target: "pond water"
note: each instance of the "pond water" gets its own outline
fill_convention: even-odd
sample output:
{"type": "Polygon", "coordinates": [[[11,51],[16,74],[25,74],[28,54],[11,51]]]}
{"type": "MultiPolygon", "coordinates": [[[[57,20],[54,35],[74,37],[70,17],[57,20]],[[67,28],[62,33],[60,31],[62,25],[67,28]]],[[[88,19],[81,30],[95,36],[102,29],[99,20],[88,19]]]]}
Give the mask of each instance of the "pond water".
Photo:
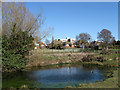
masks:
{"type": "Polygon", "coordinates": [[[3,88],[14,87],[19,87],[23,85],[28,85],[28,87],[33,88],[63,88],[67,86],[77,86],[81,83],[87,83],[99,81],[103,81],[105,78],[106,80],[105,75],[105,69],[101,69],[97,68],[86,67],[82,65],[77,65],[69,66],[71,65],[67,65],[65,66],[61,66],[56,68],[40,69],[42,68],[33,69],[28,71],[20,72],[4,73],[3,74],[3,78],[2,76],[3,80],[3,88]]]}

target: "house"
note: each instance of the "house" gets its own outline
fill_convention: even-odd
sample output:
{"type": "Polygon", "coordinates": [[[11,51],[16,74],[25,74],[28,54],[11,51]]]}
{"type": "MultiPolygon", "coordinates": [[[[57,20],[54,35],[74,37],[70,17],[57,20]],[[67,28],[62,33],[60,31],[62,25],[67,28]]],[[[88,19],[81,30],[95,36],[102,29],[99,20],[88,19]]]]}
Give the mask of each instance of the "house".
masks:
{"type": "Polygon", "coordinates": [[[64,42],[71,42],[73,44],[74,43],[76,39],[72,39],[68,37],[65,38],[67,39],[56,39],[56,40],[64,42]]]}
{"type": "Polygon", "coordinates": [[[37,43],[39,43],[39,48],[45,48],[47,46],[42,42],[41,41],[37,43]]]}
{"type": "Polygon", "coordinates": [[[38,49],[39,48],[38,37],[34,38],[34,41],[33,41],[35,45],[35,48],[33,49],[38,49]]]}
{"type": "Polygon", "coordinates": [[[38,37],[34,38],[34,41],[33,41],[35,45],[35,48],[33,49],[44,48],[47,46],[42,42],[40,41],[39,43],[38,38],[38,37]]]}
{"type": "Polygon", "coordinates": [[[76,39],[72,39],[68,37],[64,38],[66,39],[57,39],[54,41],[60,41],[63,45],[64,46],[67,48],[72,47],[70,48],[74,48],[74,45],[73,44],[75,43],[76,39]]]}

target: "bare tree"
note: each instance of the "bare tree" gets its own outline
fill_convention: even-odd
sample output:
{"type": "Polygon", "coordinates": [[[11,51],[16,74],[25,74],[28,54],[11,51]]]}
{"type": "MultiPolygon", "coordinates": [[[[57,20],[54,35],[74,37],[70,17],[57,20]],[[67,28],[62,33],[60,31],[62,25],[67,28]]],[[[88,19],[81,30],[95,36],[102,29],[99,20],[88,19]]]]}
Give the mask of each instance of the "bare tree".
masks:
{"type": "Polygon", "coordinates": [[[106,48],[107,49],[108,49],[108,45],[116,39],[111,35],[111,31],[107,30],[108,29],[104,29],[100,32],[98,32],[98,37],[97,38],[101,41],[103,41],[104,45],[106,48]]]}
{"type": "Polygon", "coordinates": [[[82,44],[84,50],[85,43],[89,41],[88,40],[92,39],[91,38],[90,34],[86,33],[80,33],[79,36],[76,36],[76,42],[77,40],[79,45],[82,44]]]}
{"type": "Polygon", "coordinates": [[[50,40],[46,39],[45,42],[45,44],[50,44],[50,40]]]}
{"type": "Polygon", "coordinates": [[[2,24],[3,34],[7,34],[7,35],[11,34],[11,30],[15,24],[15,28],[14,26],[16,32],[18,32],[20,30],[26,31],[30,33],[31,34],[32,34],[39,28],[42,23],[39,22],[42,22],[41,14],[38,15],[36,19],[33,14],[29,12],[29,11],[25,6],[23,3],[19,3],[11,2],[9,3],[3,3],[2,8],[2,17],[3,15],[2,20],[2,24]]]}
{"type": "Polygon", "coordinates": [[[39,32],[36,32],[36,34],[38,37],[38,41],[40,41],[46,38],[47,38],[52,35],[54,28],[53,27],[49,27],[45,29],[41,29],[37,31],[39,32]]]}
{"type": "Polygon", "coordinates": [[[36,17],[28,10],[24,4],[25,3],[17,2],[19,3],[12,2],[8,2],[10,3],[2,3],[2,17],[3,15],[2,20],[2,34],[6,34],[8,37],[11,33],[14,25],[15,25],[15,31],[16,33],[20,30],[28,32],[28,33],[34,37],[38,36],[40,39],[40,40],[48,36],[50,32],[49,28],[48,28],[45,30],[43,30],[39,29],[43,27],[41,26],[45,23],[44,22],[42,15],[42,12],[39,13],[37,17],[36,17]]]}

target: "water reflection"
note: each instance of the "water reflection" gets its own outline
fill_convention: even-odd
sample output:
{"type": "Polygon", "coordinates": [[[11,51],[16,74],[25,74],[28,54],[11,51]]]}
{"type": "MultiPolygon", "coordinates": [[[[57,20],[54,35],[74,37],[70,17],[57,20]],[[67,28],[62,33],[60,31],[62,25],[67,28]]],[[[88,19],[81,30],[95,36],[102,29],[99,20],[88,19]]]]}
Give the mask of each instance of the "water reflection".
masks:
{"type": "Polygon", "coordinates": [[[77,65],[69,66],[71,65],[68,65],[64,66],[56,68],[42,69],[39,68],[35,69],[30,70],[32,71],[21,72],[7,73],[3,73],[3,87],[20,87],[22,85],[28,85],[30,87],[35,88],[33,87],[42,88],[64,88],[66,86],[76,86],[80,84],[81,83],[88,83],[97,81],[101,81],[105,79],[104,72],[105,74],[105,70],[103,69],[99,69],[94,67],[94,68],[82,66],[83,65],[77,65]]]}
{"type": "Polygon", "coordinates": [[[45,84],[53,83],[66,82],[75,82],[75,81],[77,82],[86,81],[86,83],[97,81],[103,81],[101,80],[105,79],[103,74],[104,72],[97,69],[90,70],[90,69],[83,68],[82,66],[78,67],[67,67],[56,69],[41,70],[33,71],[29,71],[27,75],[28,75],[29,79],[31,80],[45,84]],[[94,72],[91,72],[92,71],[94,72]]]}

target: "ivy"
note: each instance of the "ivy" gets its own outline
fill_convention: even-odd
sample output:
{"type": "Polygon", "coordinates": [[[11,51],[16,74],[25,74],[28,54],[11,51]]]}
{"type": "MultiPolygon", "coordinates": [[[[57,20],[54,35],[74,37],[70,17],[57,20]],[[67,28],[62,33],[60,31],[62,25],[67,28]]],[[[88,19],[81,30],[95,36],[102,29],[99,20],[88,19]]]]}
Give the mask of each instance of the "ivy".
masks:
{"type": "Polygon", "coordinates": [[[33,49],[34,45],[33,42],[33,38],[31,34],[30,36],[28,32],[19,30],[18,32],[13,31],[10,36],[4,35],[2,35],[2,61],[3,71],[6,70],[14,70],[12,69],[16,70],[20,70],[24,68],[26,64],[26,60],[25,56],[28,55],[29,50],[33,49]]]}

